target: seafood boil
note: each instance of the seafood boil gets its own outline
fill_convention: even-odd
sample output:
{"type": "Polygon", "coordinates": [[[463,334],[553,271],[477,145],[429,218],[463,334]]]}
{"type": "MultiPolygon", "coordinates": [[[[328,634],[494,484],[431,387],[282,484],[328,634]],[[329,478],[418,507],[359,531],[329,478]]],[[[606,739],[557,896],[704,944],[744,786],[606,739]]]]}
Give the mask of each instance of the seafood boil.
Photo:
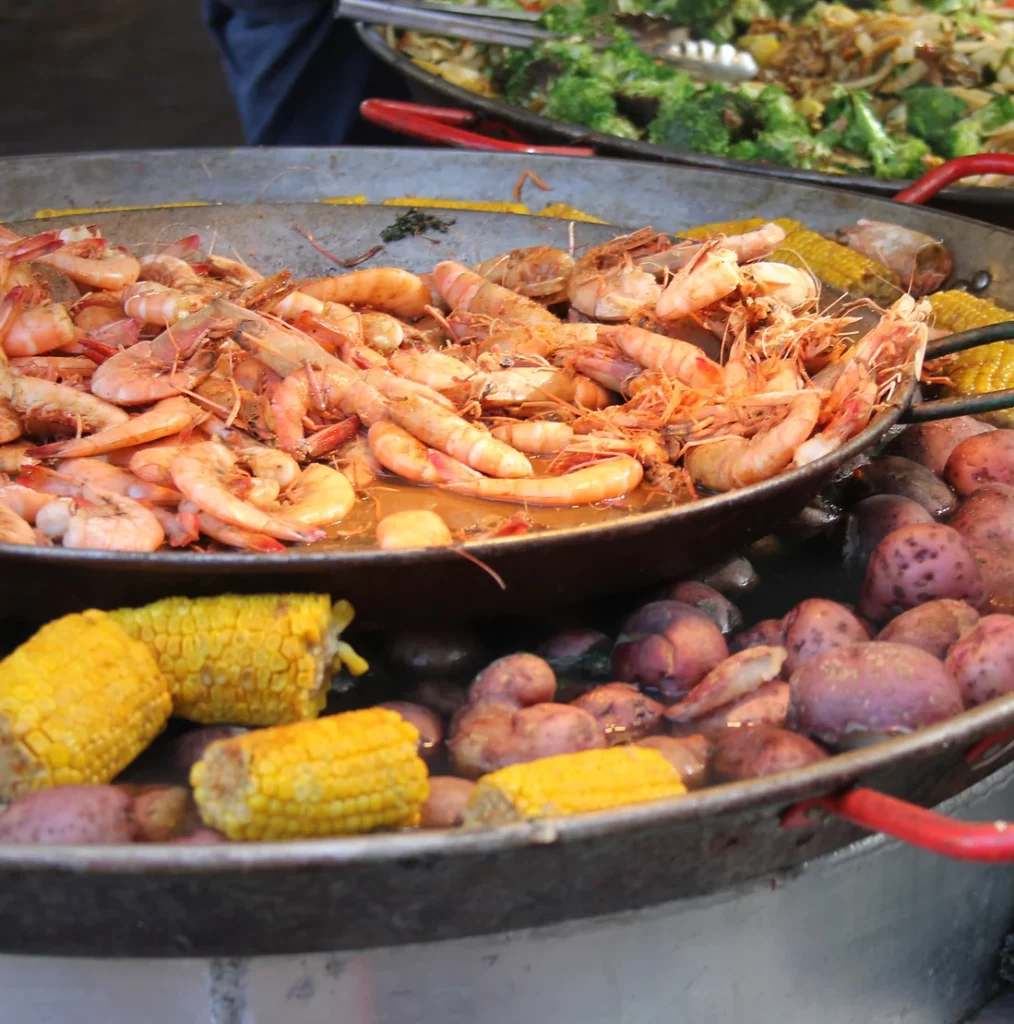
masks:
{"type": "Polygon", "coordinates": [[[439,546],[541,528],[554,508],[620,515],[744,487],[821,458],[859,433],[903,381],[919,375],[933,309],[921,296],[938,288],[951,270],[942,244],[893,225],[865,222],[839,245],[792,222],[755,222],[741,230],[719,225],[680,240],[646,228],[573,252],[542,246],[505,253],[471,267],[445,259],[421,276],[395,266],[372,266],[304,281],[201,250],[198,236],[130,252],[93,226],[46,231],[28,238],[0,228],[0,541],[133,552],[190,547],[271,553],[294,543],[375,543],[384,549],[439,546]],[[853,294],[828,304],[821,278],[853,294]],[[467,526],[446,514],[457,502],[468,511],[467,526]],[[861,333],[870,311],[880,320],[861,333]],[[77,294],[59,297],[69,281],[77,294]]]}

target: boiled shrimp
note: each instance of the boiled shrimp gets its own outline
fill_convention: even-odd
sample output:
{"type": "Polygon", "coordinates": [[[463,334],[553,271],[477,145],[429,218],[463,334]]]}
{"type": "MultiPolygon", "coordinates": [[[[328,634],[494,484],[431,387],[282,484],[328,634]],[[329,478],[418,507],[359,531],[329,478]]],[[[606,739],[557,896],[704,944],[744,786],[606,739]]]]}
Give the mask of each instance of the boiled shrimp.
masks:
{"type": "Polygon", "coordinates": [[[186,293],[153,280],[142,280],[123,289],[123,310],[127,316],[149,324],[160,326],[170,326],[184,319],[207,304],[208,300],[200,296],[186,293]]]}
{"type": "Polygon", "coordinates": [[[177,256],[167,253],[143,256],[140,260],[139,276],[141,280],[153,282],[174,290],[192,289],[206,294],[209,298],[223,290],[218,283],[201,276],[193,266],[177,256]]]}
{"type": "Polygon", "coordinates": [[[822,430],[797,447],[793,461],[795,465],[802,466],[817,460],[835,450],[862,430],[872,418],[877,402],[877,386],[875,376],[862,360],[854,359],[841,364],[833,364],[813,378],[814,387],[824,387],[831,378],[829,371],[836,377],[822,409],[822,418],[827,421],[822,430]]]}
{"type": "Polygon", "coordinates": [[[264,275],[255,269],[240,261],[219,256],[209,255],[207,261],[212,275],[238,287],[248,287],[256,285],[264,281],[264,275]]]}
{"type": "Polygon", "coordinates": [[[312,526],[322,526],[336,523],[343,519],[354,506],[356,498],[354,488],[341,472],[318,463],[306,467],[296,483],[283,493],[279,509],[286,519],[312,526]]]}
{"type": "Polygon", "coordinates": [[[382,549],[391,550],[437,547],[445,547],[453,544],[453,538],[447,525],[438,514],[430,510],[405,510],[387,515],[378,521],[376,528],[377,545],[382,549]]]}
{"type": "Polygon", "coordinates": [[[282,540],[309,542],[321,539],[324,535],[321,531],[290,522],[281,516],[269,514],[236,497],[230,490],[230,481],[237,473],[237,457],[223,445],[211,441],[188,446],[177,454],[169,470],[176,488],[202,510],[226,523],[259,533],[264,533],[282,540]]]}
{"type": "Polygon", "coordinates": [[[38,539],[31,525],[8,506],[0,493],[0,543],[23,545],[37,545],[38,539]]]}
{"type": "Polygon", "coordinates": [[[209,436],[227,445],[257,478],[277,480],[281,488],[287,488],[293,485],[299,477],[301,472],[299,465],[292,456],[284,452],[258,443],[241,431],[228,427],[215,417],[208,417],[199,424],[201,430],[209,436]]]}
{"type": "Polygon", "coordinates": [[[414,319],[423,315],[431,300],[428,288],[418,276],[408,271],[390,267],[378,267],[320,279],[301,285],[300,292],[321,300],[341,303],[351,306],[365,306],[406,319],[414,319]]]}
{"type": "Polygon", "coordinates": [[[655,305],[655,313],[662,320],[681,319],[709,306],[729,295],[737,289],[742,279],[736,256],[731,250],[719,248],[702,248],[699,254],[689,263],[674,275],[662,291],[655,305]]]}
{"type": "Polygon", "coordinates": [[[629,266],[604,270],[599,268],[579,269],[572,274],[567,285],[567,296],[572,306],[581,312],[598,320],[613,321],[627,320],[639,310],[653,305],[659,300],[661,289],[652,273],[629,266]]]}
{"type": "Polygon", "coordinates": [[[392,352],[388,358],[389,365],[394,372],[405,378],[428,386],[438,391],[448,390],[456,387],[476,373],[475,366],[443,353],[429,349],[402,348],[392,352]]]}
{"type": "Polygon", "coordinates": [[[449,410],[455,408],[451,400],[439,392],[425,384],[403,378],[385,369],[374,368],[364,371],[362,377],[365,382],[376,389],[386,399],[400,399],[410,396],[418,397],[449,410]]]}
{"type": "Polygon", "coordinates": [[[612,395],[605,387],[582,375],[550,367],[520,367],[477,374],[469,381],[469,394],[487,408],[514,408],[520,414],[547,408],[559,408],[562,403],[586,409],[600,409],[612,404],[612,395]]]}
{"type": "Polygon", "coordinates": [[[740,286],[746,294],[753,294],[776,299],[793,310],[799,309],[817,299],[817,287],[813,275],[808,272],[783,263],[771,262],[757,262],[738,269],[742,279],[740,286]]]}
{"type": "Polygon", "coordinates": [[[19,483],[5,483],[0,486],[0,502],[28,523],[34,524],[38,514],[45,506],[54,501],[56,496],[19,483]]]}
{"type": "Polygon", "coordinates": [[[435,285],[442,297],[452,309],[483,315],[515,325],[540,324],[559,324],[559,320],[536,302],[486,279],[458,262],[446,261],[437,264],[432,273],[435,285]]]}
{"type": "Polygon", "coordinates": [[[130,418],[127,421],[83,437],[42,446],[30,452],[33,456],[43,458],[79,458],[99,455],[121,448],[143,444],[177,434],[190,428],[203,414],[199,408],[182,396],[178,396],[160,402],[145,412],[130,418]]]}
{"type": "Polygon", "coordinates": [[[574,429],[566,423],[544,420],[517,421],[508,419],[494,425],[491,432],[494,437],[506,443],[524,454],[537,456],[558,454],[574,442],[574,429]]]}
{"type": "Polygon", "coordinates": [[[383,468],[370,449],[368,442],[361,439],[357,439],[343,448],[337,461],[338,467],[357,491],[364,490],[372,484],[381,473],[383,468]]]}
{"type": "Polygon", "coordinates": [[[783,419],[748,439],[740,436],[723,436],[705,441],[692,448],[686,456],[686,468],[697,483],[713,491],[724,492],[768,479],[785,469],[792,461],[798,448],[811,436],[819,418],[821,407],[820,394],[814,391],[805,391],[797,394],[788,404],[787,412],[783,419]]]}
{"type": "Polygon", "coordinates": [[[377,312],[362,312],[359,316],[362,338],[365,345],[383,354],[390,354],[399,349],[406,339],[406,327],[396,318],[387,313],[377,312]]]}
{"type": "Polygon", "coordinates": [[[129,472],[138,479],[153,484],[169,487],[173,486],[170,468],[173,461],[183,446],[179,445],[168,445],[164,446],[148,446],[136,451],[131,455],[128,465],[129,472]]]}
{"type": "Polygon", "coordinates": [[[91,379],[92,394],[121,405],[146,404],[177,395],[181,392],[191,390],[212,371],[215,353],[201,349],[214,321],[212,307],[206,307],[167,329],[153,340],[140,342],[117,353],[99,365],[91,379]]]}
{"type": "Polygon", "coordinates": [[[472,268],[475,273],[498,285],[547,304],[561,301],[565,296],[566,282],[574,267],[575,262],[572,256],[564,250],[548,246],[536,246],[527,248],[516,249],[478,264],[472,268]]]}
{"type": "Polygon", "coordinates": [[[30,449],[35,446],[30,442],[19,441],[0,445],[0,473],[12,474],[20,471],[26,467],[36,465],[38,461],[27,454],[30,449]]]}
{"type": "Polygon", "coordinates": [[[126,412],[96,396],[69,386],[13,373],[0,363],[0,393],[22,417],[47,424],[59,426],[75,431],[93,432],[125,424],[130,419],[126,412]]]}
{"type": "Polygon", "coordinates": [[[106,291],[116,291],[134,283],[139,278],[140,264],[137,259],[122,248],[109,245],[103,239],[72,243],[51,254],[40,257],[39,261],[50,266],[78,284],[106,291]]]}
{"type": "Polygon", "coordinates": [[[734,253],[740,265],[764,258],[776,249],[784,241],[786,234],[783,228],[772,222],[738,235],[714,236],[702,242],[683,242],[638,261],[640,266],[659,272],[664,270],[677,271],[688,263],[705,247],[715,244],[734,253]]]}
{"type": "Polygon", "coordinates": [[[643,477],[642,465],[630,456],[617,456],[601,460],[558,476],[524,479],[502,480],[483,478],[443,485],[457,493],[493,500],[509,501],[533,505],[564,506],[581,506],[620,498],[637,488],[643,477]]]}
{"type": "Polygon", "coordinates": [[[118,494],[140,501],[161,505],[176,506],[181,498],[180,493],[173,488],[147,482],[139,479],[130,472],[95,458],[75,458],[63,460],[56,466],[57,474],[76,484],[88,484],[100,490],[118,494]]]}
{"type": "Polygon", "coordinates": [[[478,478],[479,473],[443,452],[428,447],[406,430],[391,422],[381,421],[370,427],[368,434],[369,451],[379,464],[393,473],[414,483],[425,484],[447,483],[456,480],[468,480],[478,478]]]}
{"type": "Polygon", "coordinates": [[[199,538],[201,530],[199,517],[193,512],[174,511],[152,504],[151,511],[163,529],[167,542],[174,548],[185,547],[196,542],[199,538]]]}
{"type": "Polygon", "coordinates": [[[404,399],[391,403],[389,414],[391,419],[420,440],[480,472],[497,477],[522,477],[531,475],[533,469],[527,458],[486,431],[466,421],[452,412],[417,396],[408,396],[404,399]]]}
{"type": "Polygon", "coordinates": [[[197,517],[199,528],[202,533],[227,546],[262,553],[277,553],[285,550],[285,546],[273,537],[251,530],[243,529],[200,510],[199,507],[189,502],[182,502],[180,508],[181,514],[191,514],[197,517]]]}
{"type": "Polygon", "coordinates": [[[21,375],[34,377],[59,383],[78,384],[88,379],[93,375],[96,364],[91,358],[80,356],[60,356],[45,355],[39,356],[14,357],[8,361],[12,370],[21,375]]]}
{"type": "Polygon", "coordinates": [[[953,265],[951,256],[943,242],[922,233],[890,223],[861,218],[856,225],[838,230],[836,236],[839,242],[881,264],[896,274],[903,288],[916,297],[925,295],[938,289],[950,274],[953,265]]]}
{"type": "Polygon", "coordinates": [[[8,356],[18,357],[38,355],[68,346],[75,340],[78,332],[66,308],[62,304],[26,305],[17,301],[16,291],[12,291],[0,305],[0,334],[3,350],[8,356]],[[2,305],[9,305],[9,314],[5,319],[2,305]]]}
{"type": "Polygon", "coordinates": [[[16,411],[7,399],[0,397],[0,445],[5,445],[21,437],[23,432],[23,425],[16,411]]]}
{"type": "Polygon", "coordinates": [[[660,372],[689,387],[698,389],[719,386],[723,380],[723,371],[721,365],[708,358],[701,349],[693,344],[659,334],[635,326],[614,327],[607,336],[621,351],[642,366],[660,372]]]}

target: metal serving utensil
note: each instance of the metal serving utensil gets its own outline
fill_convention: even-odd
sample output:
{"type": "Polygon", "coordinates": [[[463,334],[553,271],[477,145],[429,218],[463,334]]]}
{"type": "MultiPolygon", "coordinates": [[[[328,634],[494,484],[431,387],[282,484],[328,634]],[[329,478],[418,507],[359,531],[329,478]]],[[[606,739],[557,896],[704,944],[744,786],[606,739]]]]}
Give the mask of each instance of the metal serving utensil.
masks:
{"type": "MultiPolygon", "coordinates": [[[[333,14],[337,18],[378,25],[387,25],[491,44],[527,48],[537,41],[565,37],[537,26],[539,12],[498,9],[442,3],[431,0],[336,0],[333,14]]],[[[725,44],[718,46],[708,40],[668,41],[648,51],[651,55],[706,79],[718,81],[745,81],[756,77],[758,67],[752,55],[725,44]]]]}

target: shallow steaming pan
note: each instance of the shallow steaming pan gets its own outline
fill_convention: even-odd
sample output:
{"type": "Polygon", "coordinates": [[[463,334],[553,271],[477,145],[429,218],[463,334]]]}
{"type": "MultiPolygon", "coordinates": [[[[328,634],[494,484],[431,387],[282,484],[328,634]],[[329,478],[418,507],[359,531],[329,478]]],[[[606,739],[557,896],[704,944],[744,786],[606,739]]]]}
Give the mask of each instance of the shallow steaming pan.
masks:
{"type": "MultiPolygon", "coordinates": [[[[0,616],[32,624],[87,607],[112,608],[178,594],[197,596],[224,592],[326,591],[351,600],[365,624],[439,624],[559,605],[646,586],[681,576],[767,533],[781,521],[797,513],[840,468],[877,441],[897,422],[912,397],[913,381],[899,387],[894,400],[863,432],[832,454],[805,467],[740,490],[666,509],[630,515],[620,519],[462,545],[470,558],[457,549],[399,551],[333,546],[292,547],[281,553],[159,551],[139,553],[0,545],[0,568],[17,585],[0,588],[0,616]],[[474,560],[479,559],[502,577],[502,586],[474,560]]],[[[288,267],[298,276],[321,275],[334,269],[296,229],[310,229],[320,244],[343,257],[360,255],[377,243],[380,232],[397,213],[390,208],[291,204],[270,206],[225,206],[192,211],[158,210],[110,213],[101,217],[105,233],[126,246],[171,240],[196,232],[219,252],[236,252],[265,269],[288,267]]],[[[547,219],[460,212],[451,231],[435,240],[423,235],[388,247],[381,259],[422,272],[443,258],[473,263],[514,247],[537,244],[594,244],[615,236],[616,228],[547,219]]],[[[54,218],[14,226],[26,232],[66,224],[68,219],[54,218]]],[[[508,516],[522,506],[500,502],[489,510],[508,516]]]]}

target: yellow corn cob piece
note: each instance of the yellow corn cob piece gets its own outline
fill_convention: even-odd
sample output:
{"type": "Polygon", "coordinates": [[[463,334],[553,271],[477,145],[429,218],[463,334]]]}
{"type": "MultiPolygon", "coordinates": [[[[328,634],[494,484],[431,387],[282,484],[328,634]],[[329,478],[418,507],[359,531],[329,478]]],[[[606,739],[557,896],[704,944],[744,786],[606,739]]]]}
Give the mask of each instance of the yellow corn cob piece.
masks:
{"type": "Polygon", "coordinates": [[[147,647],[131,638],[102,611],[88,611],[51,621],[0,663],[0,800],[9,801],[37,789],[55,785],[107,783],[140,754],[164,728],[172,707],[167,682],[147,647]]]}
{"type": "Polygon", "coordinates": [[[804,227],[789,231],[781,246],[772,253],[769,259],[807,270],[825,283],[843,292],[873,298],[882,303],[891,303],[899,294],[897,275],[883,265],[804,227]]]}
{"type": "MultiPolygon", "coordinates": [[[[951,381],[950,393],[958,395],[978,394],[1014,387],[1014,343],[995,342],[958,353],[944,371],[951,381]]],[[[934,312],[934,326],[953,333],[1013,320],[1014,314],[989,300],[973,296],[963,291],[954,290],[936,293],[928,297],[934,312]]],[[[1014,427],[1014,412],[1007,409],[987,414],[982,417],[997,426],[1014,427]]]]}
{"type": "Polygon", "coordinates": [[[398,206],[468,210],[473,211],[530,215],[531,211],[526,205],[514,202],[482,201],[475,201],[413,196],[407,196],[382,200],[381,205],[388,206],[398,206]]]}
{"type": "MultiPolygon", "coordinates": [[[[934,293],[928,297],[934,313],[933,325],[952,333],[956,333],[997,323],[1014,320],[1014,313],[1004,309],[990,300],[976,297],[964,291],[952,290],[934,293]]],[[[960,355],[967,356],[991,346],[984,346],[983,348],[970,350],[960,355]]]]}
{"type": "Polygon", "coordinates": [[[683,795],[686,790],[675,767],[657,750],[632,746],[617,746],[611,748],[558,755],[505,768],[481,777],[464,811],[464,824],[469,825],[492,825],[533,818],[576,814],[683,795]]]}
{"type": "Polygon", "coordinates": [[[539,211],[538,216],[601,224],[607,224],[608,222],[585,212],[567,203],[552,203],[539,211]]]}
{"type": "Polygon", "coordinates": [[[427,767],[417,753],[418,731],[398,714],[386,708],[372,708],[254,732],[212,743],[191,770],[190,780],[203,820],[233,840],[269,840],[331,836],[418,825],[420,808],[429,791],[427,767]]]}
{"type": "Polygon", "coordinates": [[[228,595],[212,598],[169,598],[138,609],[122,609],[110,614],[131,636],[146,642],[168,680],[173,702],[173,714],[199,723],[232,723],[246,725],[273,725],[315,718],[323,708],[335,659],[345,662],[355,675],[368,670],[366,662],[337,637],[355,615],[349,602],[338,602],[333,610],[328,595],[286,594],[280,595],[228,595]]]}
{"type": "Polygon", "coordinates": [[[774,223],[781,227],[788,234],[804,227],[801,222],[788,218],[771,218],[755,217],[737,221],[717,222],[698,226],[679,232],[680,237],[703,240],[720,234],[727,236],[743,234],[755,230],[768,223],[774,223]]]}

